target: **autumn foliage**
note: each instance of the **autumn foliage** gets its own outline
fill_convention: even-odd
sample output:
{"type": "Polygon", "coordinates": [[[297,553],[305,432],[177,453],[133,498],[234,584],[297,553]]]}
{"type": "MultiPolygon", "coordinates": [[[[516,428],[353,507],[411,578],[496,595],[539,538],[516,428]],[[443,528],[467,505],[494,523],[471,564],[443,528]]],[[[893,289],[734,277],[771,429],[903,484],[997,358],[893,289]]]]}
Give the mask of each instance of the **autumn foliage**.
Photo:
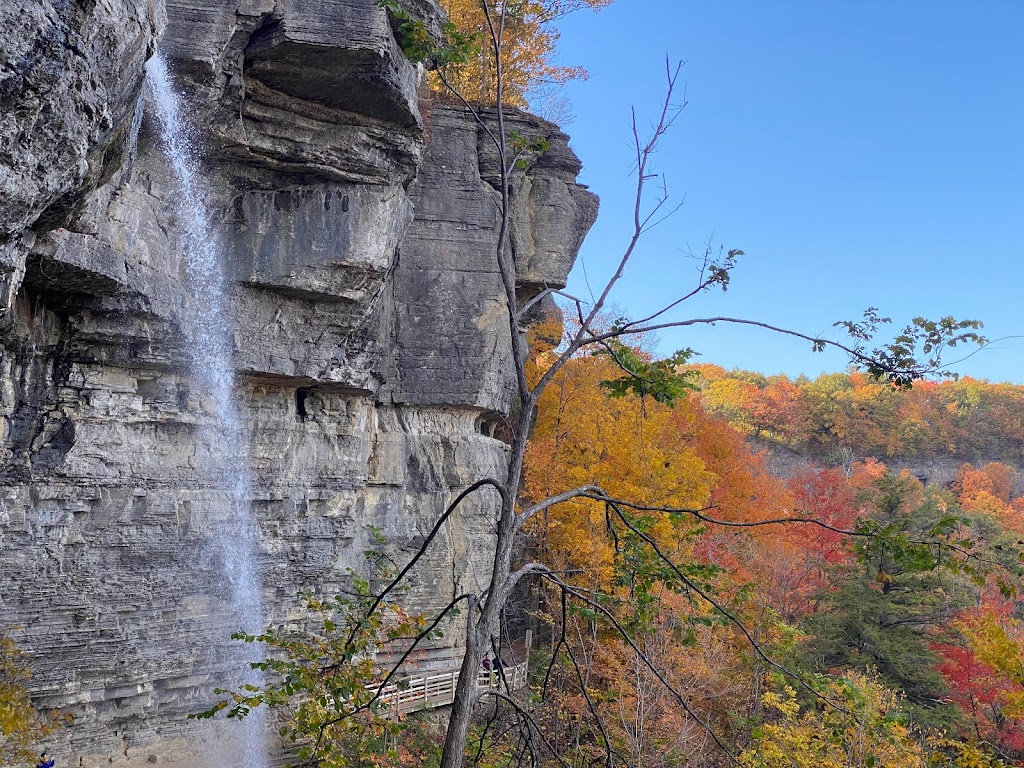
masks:
{"type": "Polygon", "coordinates": [[[744,433],[786,447],[821,461],[839,464],[860,457],[922,459],[952,456],[973,463],[983,459],[997,459],[1019,465],[1024,459],[1024,388],[1008,384],[994,384],[965,377],[957,381],[919,382],[909,391],[898,391],[861,373],[824,374],[815,379],[770,376],[706,365],[698,366],[702,376],[702,396],[706,407],[744,433]]]}
{"type": "MultiPolygon", "coordinates": [[[[503,97],[505,105],[526,108],[532,92],[539,87],[550,84],[556,85],[586,77],[586,71],[579,67],[561,65],[556,62],[555,48],[559,37],[555,22],[568,13],[585,8],[599,9],[609,4],[612,0],[516,0],[512,2],[494,3],[487,0],[492,25],[502,29],[501,57],[503,97]]],[[[451,88],[472,104],[491,105],[497,102],[495,52],[490,42],[489,25],[481,0],[442,0],[441,4],[455,27],[461,31],[478,34],[478,43],[466,62],[447,67],[443,72],[447,86],[436,73],[431,80],[432,88],[441,98],[451,98],[451,88]]]]}
{"type": "MultiPolygon", "coordinates": [[[[632,629],[635,645],[626,644],[600,614],[560,606],[553,592],[539,597],[535,607],[554,647],[563,642],[575,650],[576,663],[559,662],[547,672],[557,705],[544,712],[545,733],[570,764],[601,759],[606,742],[631,765],[726,765],[729,753],[746,766],[993,766],[1024,761],[1023,631],[1010,608],[1020,573],[1021,510],[1016,471],[1006,463],[965,464],[949,488],[927,484],[863,454],[896,455],[930,429],[952,442],[984,444],[986,428],[965,420],[965,392],[1011,414],[1021,393],[976,382],[930,385],[902,394],[846,373],[814,382],[744,378],[704,365],[700,390],[669,405],[631,394],[612,399],[603,383],[619,374],[609,355],[583,354],[564,367],[542,399],[529,448],[524,496],[528,501],[591,482],[634,504],[632,519],[693,578],[691,590],[630,546],[627,529],[598,501],[583,498],[553,507],[534,520],[529,546],[579,588],[606,595],[608,613],[632,629]],[[854,448],[836,467],[807,464],[786,478],[774,477],[749,435],[806,446],[824,426],[854,448]],[[939,423],[909,424],[913,414],[941,403],[945,419],[939,423]],[[641,578],[644,567],[666,580],[641,578]],[[670,506],[693,514],[657,511],[670,506]]],[[[543,373],[548,354],[540,350],[531,362],[534,377],[543,373]]],[[[1004,449],[1017,437],[1002,436],[1004,449]]]]}
{"type": "MultiPolygon", "coordinates": [[[[808,381],[767,380],[699,365],[697,377],[639,347],[607,346],[581,350],[552,368],[564,329],[560,317],[534,324],[525,375],[531,384],[550,374],[530,430],[518,510],[528,509],[516,572],[541,575],[511,587],[502,638],[492,638],[491,652],[504,659],[525,651],[524,627],[532,629],[531,691],[500,691],[470,733],[468,758],[481,768],[511,768],[524,753],[521,725],[528,720],[530,765],[557,768],[619,765],[634,768],[994,768],[1024,764],[1024,632],[1018,596],[1024,575],[1024,502],[1016,468],[1003,461],[964,463],[950,483],[929,483],[874,456],[858,456],[858,447],[900,444],[886,430],[898,428],[914,397],[845,373],[808,381]],[[826,422],[838,454],[810,453],[780,473],[772,450],[826,422]],[[585,489],[557,504],[544,502],[570,489],[585,489]],[[622,380],[625,368],[644,380],[635,386],[622,380]]],[[[331,600],[310,596],[307,608],[320,619],[298,634],[283,626],[254,638],[272,649],[263,666],[275,680],[258,690],[235,691],[201,717],[224,711],[237,716],[265,703],[280,709],[282,732],[296,739],[298,756],[328,765],[394,768],[436,764],[442,746],[429,719],[399,718],[380,706],[381,658],[413,658],[417,633],[430,637],[442,627],[373,595],[370,582],[353,575],[351,589],[331,600]]],[[[948,397],[947,385],[927,385],[925,397],[948,397]]],[[[954,417],[928,428],[953,436],[954,417]]],[[[374,559],[372,571],[390,575],[393,563],[374,559]]]]}
{"type": "Polygon", "coordinates": [[[69,722],[68,718],[57,712],[45,715],[37,711],[30,698],[28,688],[31,677],[30,658],[6,632],[0,632],[0,764],[7,766],[26,765],[34,762],[38,755],[37,744],[39,739],[53,733],[60,727],[69,722]]]}

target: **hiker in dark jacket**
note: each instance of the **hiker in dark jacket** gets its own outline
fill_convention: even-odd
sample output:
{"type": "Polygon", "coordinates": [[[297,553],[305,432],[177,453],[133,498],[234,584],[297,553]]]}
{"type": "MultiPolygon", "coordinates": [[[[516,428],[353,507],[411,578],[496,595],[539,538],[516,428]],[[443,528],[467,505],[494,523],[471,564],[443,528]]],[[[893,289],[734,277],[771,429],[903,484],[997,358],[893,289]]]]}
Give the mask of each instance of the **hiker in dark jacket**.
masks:
{"type": "Polygon", "coordinates": [[[49,757],[47,753],[43,752],[40,756],[40,760],[36,767],[37,768],[54,768],[55,762],[54,758],[49,757]]]}

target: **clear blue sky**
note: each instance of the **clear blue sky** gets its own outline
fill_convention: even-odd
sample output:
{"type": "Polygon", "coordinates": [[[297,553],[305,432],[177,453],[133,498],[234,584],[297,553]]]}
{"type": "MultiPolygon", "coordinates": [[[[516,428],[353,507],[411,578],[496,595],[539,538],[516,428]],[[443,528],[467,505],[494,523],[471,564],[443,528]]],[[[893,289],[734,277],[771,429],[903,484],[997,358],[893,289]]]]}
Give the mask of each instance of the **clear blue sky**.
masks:
{"type": "MultiPolygon", "coordinates": [[[[871,304],[901,324],[917,315],[982,319],[989,338],[1024,334],[1024,44],[1024,0],[947,0],[620,0],[599,13],[579,12],[561,23],[560,62],[586,66],[592,77],[567,87],[576,118],[566,129],[585,166],[581,179],[602,198],[601,213],[571,277],[569,290],[587,296],[583,264],[594,290],[607,277],[629,235],[632,193],[629,115],[634,104],[646,126],[664,92],[664,55],[683,60],[688,104],[656,160],[675,201],[685,197],[685,206],[645,242],[615,298],[632,317],[650,310],[693,285],[693,265],[681,256],[687,246],[697,252],[706,239],[746,251],[727,294],[717,292],[691,305],[684,316],[729,315],[757,319],[813,334],[830,332],[832,321],[857,317],[871,304]]],[[[810,353],[807,345],[759,331],[719,327],[661,333],[661,351],[692,345],[706,361],[770,373],[816,374],[845,368],[842,356],[810,353]]],[[[1024,339],[1012,339],[979,353],[958,367],[962,374],[1024,384],[1024,339]]]]}

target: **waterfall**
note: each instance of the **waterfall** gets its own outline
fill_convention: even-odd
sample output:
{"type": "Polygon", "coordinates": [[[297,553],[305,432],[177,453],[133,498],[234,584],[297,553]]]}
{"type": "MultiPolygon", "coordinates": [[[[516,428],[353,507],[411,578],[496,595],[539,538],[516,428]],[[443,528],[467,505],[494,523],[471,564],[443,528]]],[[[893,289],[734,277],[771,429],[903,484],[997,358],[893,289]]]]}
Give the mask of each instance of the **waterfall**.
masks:
{"type": "MultiPolygon", "coordinates": [[[[182,102],[173,89],[166,62],[158,51],[146,64],[146,78],[160,132],[161,143],[178,188],[172,204],[179,220],[191,301],[185,311],[182,325],[191,351],[190,367],[193,382],[207,397],[214,412],[202,437],[210,447],[208,480],[227,500],[230,521],[222,536],[224,572],[230,586],[234,613],[244,624],[224,629],[259,634],[264,627],[256,562],[257,540],[256,521],[250,505],[252,479],[248,453],[235,401],[231,335],[232,325],[227,315],[227,281],[223,268],[223,257],[206,208],[207,190],[199,164],[199,144],[181,113],[182,102]]],[[[262,707],[245,719],[243,766],[247,768],[261,768],[267,764],[262,707]]],[[[259,673],[249,670],[244,682],[259,685],[259,673]]],[[[258,660],[256,646],[246,648],[250,655],[239,664],[258,660]]]]}

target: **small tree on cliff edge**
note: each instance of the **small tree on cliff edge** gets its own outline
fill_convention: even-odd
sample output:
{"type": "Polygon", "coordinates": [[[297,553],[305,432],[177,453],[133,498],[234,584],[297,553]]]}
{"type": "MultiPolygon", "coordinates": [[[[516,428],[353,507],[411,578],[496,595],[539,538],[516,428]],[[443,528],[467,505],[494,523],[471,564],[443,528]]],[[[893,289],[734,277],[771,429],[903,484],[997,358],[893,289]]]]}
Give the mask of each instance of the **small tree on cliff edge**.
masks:
{"type": "MultiPolygon", "coordinates": [[[[510,417],[510,450],[506,475],[480,478],[461,492],[437,521],[416,554],[381,588],[363,596],[359,615],[347,612],[351,649],[342,640],[328,660],[314,659],[326,679],[358,655],[368,629],[385,622],[381,617],[395,608],[394,598],[455,510],[472,494],[493,494],[498,502],[494,556],[483,590],[461,594],[408,638],[408,651],[376,682],[372,695],[355,706],[335,707],[335,713],[291,735],[312,735],[318,747],[325,731],[345,719],[372,711],[382,689],[394,679],[417,644],[457,609],[466,617],[465,649],[440,761],[441,768],[461,768],[470,736],[472,716],[478,702],[488,696],[509,707],[521,733],[520,748],[535,765],[544,751],[560,763],[562,758],[546,748],[545,737],[526,706],[508,689],[478,689],[477,679],[483,658],[498,644],[502,612],[524,579],[543,579],[560,592],[563,604],[572,600],[584,606],[596,620],[607,621],[673,695],[677,704],[703,723],[634,642],[631,635],[596,595],[573,587],[542,562],[517,562],[517,546],[525,524],[544,510],[573,499],[590,499],[605,506],[610,536],[626,535],[646,551],[661,580],[696,596],[746,636],[766,664],[788,673],[764,654],[743,625],[708,593],[686,568],[670,559],[637,521],[637,513],[650,512],[690,515],[714,525],[706,510],[642,508],[627,499],[613,499],[598,485],[579,486],[540,501],[520,497],[527,440],[539,396],[563,367],[579,352],[591,349],[611,356],[623,374],[607,384],[611,395],[632,393],[670,403],[688,387],[676,371],[690,353],[682,351],[667,361],[651,361],[630,351],[628,339],[667,328],[725,323],[746,325],[794,337],[819,350],[832,346],[845,352],[853,364],[904,389],[923,376],[942,373],[942,352],[961,343],[984,343],[975,321],[917,319],[891,342],[871,348],[871,339],[887,320],[869,308],[861,320],[836,323],[849,335],[845,342],[812,336],[749,319],[720,316],[678,318],[679,309],[691,298],[716,288],[726,289],[742,250],[706,251],[693,286],[657,311],[638,319],[621,318],[609,326],[600,322],[641,238],[675,211],[664,189],[651,195],[652,182],[659,177],[652,168],[652,157],[685,104],[677,104],[679,68],[666,63],[666,92],[653,128],[643,137],[633,116],[633,146],[636,178],[632,228],[613,274],[590,305],[551,287],[522,302],[518,296],[516,266],[509,239],[510,186],[525,157],[545,151],[544,143],[509,133],[505,118],[505,42],[515,4],[478,0],[485,27],[480,38],[445,26],[443,41],[435,40],[420,21],[397,0],[378,0],[391,18],[407,57],[433,65],[441,83],[471,112],[486,140],[493,144],[499,161],[499,228],[495,256],[508,308],[508,327],[519,407],[510,417]],[[526,372],[527,349],[523,326],[537,303],[554,294],[564,298],[574,313],[574,328],[562,342],[543,376],[531,387],[526,372]],[[453,84],[449,69],[467,61],[473,44],[480,41],[491,50],[494,106],[486,111],[467,101],[453,84]]],[[[237,717],[272,698],[253,688],[218,707],[237,717]]],[[[604,741],[608,764],[625,761],[613,751],[598,722],[594,739],[604,741]]],[[[711,738],[728,751],[708,724],[704,724],[711,738]]],[[[309,697],[309,687],[284,692],[309,697]]],[[[763,523],[810,522],[785,519],[763,523]]]]}

